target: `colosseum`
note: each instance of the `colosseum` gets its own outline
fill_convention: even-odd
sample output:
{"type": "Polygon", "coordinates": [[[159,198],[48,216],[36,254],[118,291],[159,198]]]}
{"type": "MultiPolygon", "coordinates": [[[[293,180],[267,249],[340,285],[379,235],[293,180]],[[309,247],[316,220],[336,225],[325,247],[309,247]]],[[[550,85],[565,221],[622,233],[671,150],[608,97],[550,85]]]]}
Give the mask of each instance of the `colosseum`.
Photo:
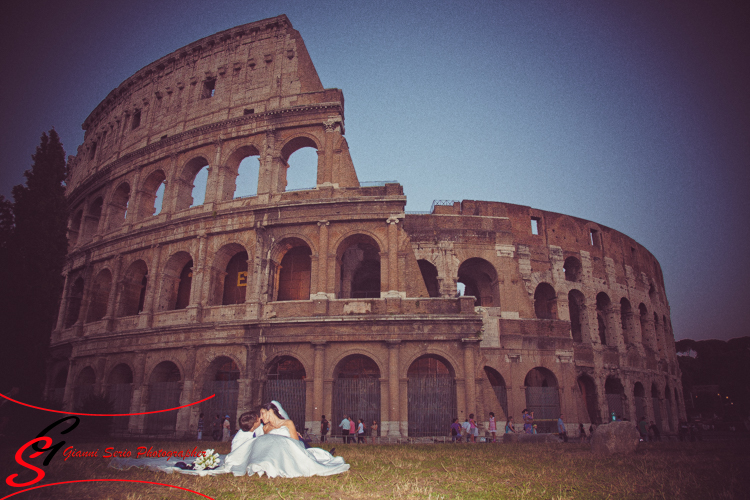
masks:
{"type": "Polygon", "coordinates": [[[116,413],[140,413],[185,405],[215,394],[210,400],[177,411],[114,418],[114,433],[178,438],[194,436],[201,412],[209,428],[217,414],[228,415],[236,427],[236,415],[270,398],[282,401],[297,425],[318,434],[320,415],[327,414],[335,434],[343,414],[379,422],[379,436],[396,439],[447,435],[451,420],[477,414],[486,428],[489,411],[495,413],[500,430],[509,414],[518,421],[524,407],[535,411],[540,430],[551,432],[561,412],[573,435],[580,423],[600,423],[615,415],[635,421],[645,415],[669,433],[686,414],[661,268],[650,252],[628,236],[594,222],[519,205],[487,201],[436,201],[428,213],[405,213],[406,196],[397,182],[359,183],[345,137],[343,92],[323,87],[301,37],[285,15],[232,28],[197,41],[147,65],[111,92],[84,121],[85,140],[71,159],[67,191],[71,213],[65,287],[52,339],[45,396],[72,412],[92,393],[109,397],[116,413]],[[305,147],[317,151],[317,183],[308,189],[286,190],[290,155],[305,147]],[[257,182],[257,191],[248,197],[236,188],[241,177],[257,182]],[[205,175],[205,193],[197,191],[195,179],[205,175]]]}

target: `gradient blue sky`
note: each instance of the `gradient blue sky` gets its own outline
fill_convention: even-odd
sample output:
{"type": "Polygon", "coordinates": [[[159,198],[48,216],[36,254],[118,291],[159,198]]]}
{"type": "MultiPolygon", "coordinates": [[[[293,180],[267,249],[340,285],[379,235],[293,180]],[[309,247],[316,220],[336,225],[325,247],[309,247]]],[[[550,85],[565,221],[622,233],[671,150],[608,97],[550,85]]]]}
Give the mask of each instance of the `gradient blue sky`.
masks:
{"type": "Polygon", "coordinates": [[[84,139],[80,124],[107,94],[143,66],[191,42],[221,30],[285,13],[302,36],[325,87],[343,88],[346,101],[346,135],[360,180],[398,180],[408,196],[407,211],[429,210],[433,199],[473,199],[511,202],[586,218],[626,233],[648,248],[662,265],[676,339],[731,338],[750,334],[750,55],[750,3],[735,1],[502,1],[498,2],[310,1],[29,1],[5,5],[0,23],[1,58],[0,91],[0,193],[8,198],[13,185],[21,183],[41,133],[55,126],[69,155],[84,139]]]}

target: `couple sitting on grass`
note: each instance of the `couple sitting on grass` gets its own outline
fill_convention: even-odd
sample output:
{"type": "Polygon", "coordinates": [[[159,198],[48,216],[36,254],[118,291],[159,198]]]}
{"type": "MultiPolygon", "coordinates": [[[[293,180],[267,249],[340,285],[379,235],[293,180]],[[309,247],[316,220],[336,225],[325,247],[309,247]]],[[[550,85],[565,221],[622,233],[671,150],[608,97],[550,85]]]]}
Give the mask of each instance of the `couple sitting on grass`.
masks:
{"type": "Polygon", "coordinates": [[[324,476],[346,472],[349,468],[342,457],[335,457],[327,451],[320,448],[306,448],[296,430],[295,425],[278,402],[274,401],[262,406],[258,413],[252,412],[242,414],[239,419],[240,429],[232,441],[231,452],[227,455],[220,455],[218,468],[211,470],[184,470],[175,467],[175,463],[167,463],[164,458],[152,459],[129,459],[115,458],[109,463],[112,468],[125,469],[135,466],[164,471],[170,473],[175,471],[188,474],[201,475],[212,475],[232,473],[236,476],[259,474],[261,477],[264,473],[271,477],[295,477],[324,476]]]}

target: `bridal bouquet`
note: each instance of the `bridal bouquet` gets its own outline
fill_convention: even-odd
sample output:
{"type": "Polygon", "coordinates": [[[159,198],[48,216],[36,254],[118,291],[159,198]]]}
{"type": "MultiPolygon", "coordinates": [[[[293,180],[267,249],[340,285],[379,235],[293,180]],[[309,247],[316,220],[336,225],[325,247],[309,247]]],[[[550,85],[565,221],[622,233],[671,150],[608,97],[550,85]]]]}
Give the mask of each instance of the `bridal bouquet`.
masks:
{"type": "Polygon", "coordinates": [[[214,452],[214,449],[207,449],[202,456],[198,457],[193,463],[193,470],[199,471],[200,470],[208,470],[215,469],[219,464],[219,454],[214,452]]]}

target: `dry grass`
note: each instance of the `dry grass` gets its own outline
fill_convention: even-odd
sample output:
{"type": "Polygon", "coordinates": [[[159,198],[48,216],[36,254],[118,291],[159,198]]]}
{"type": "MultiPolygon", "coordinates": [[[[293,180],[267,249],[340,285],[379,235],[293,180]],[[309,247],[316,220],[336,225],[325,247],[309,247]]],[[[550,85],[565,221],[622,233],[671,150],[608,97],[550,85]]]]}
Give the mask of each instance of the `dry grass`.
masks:
{"type": "MultiPolygon", "coordinates": [[[[675,443],[641,444],[636,454],[628,457],[598,458],[592,455],[587,444],[515,444],[360,446],[335,444],[338,451],[351,465],[351,471],[340,475],[322,478],[273,479],[246,476],[239,478],[228,475],[204,478],[139,470],[119,471],[107,467],[108,458],[72,458],[65,462],[58,455],[47,468],[42,484],[88,478],[128,479],[159,482],[199,491],[215,499],[393,499],[494,499],[530,499],[671,498],[720,499],[746,498],[750,489],[750,452],[747,441],[728,443],[675,443]]],[[[25,500],[38,498],[137,500],[202,498],[183,491],[156,485],[111,482],[107,483],[83,483],[49,487],[13,497],[25,500]]],[[[18,472],[20,468],[11,460],[15,450],[1,450],[2,471],[18,472]]],[[[169,449],[193,447],[195,443],[152,443],[169,449]]],[[[118,448],[133,450],[142,443],[121,443],[118,448]]],[[[228,444],[217,445],[218,452],[228,452],[228,444]]],[[[30,473],[17,481],[27,480],[34,476],[30,473]]],[[[85,445],[76,446],[82,449],[96,448],[85,445]]]]}

